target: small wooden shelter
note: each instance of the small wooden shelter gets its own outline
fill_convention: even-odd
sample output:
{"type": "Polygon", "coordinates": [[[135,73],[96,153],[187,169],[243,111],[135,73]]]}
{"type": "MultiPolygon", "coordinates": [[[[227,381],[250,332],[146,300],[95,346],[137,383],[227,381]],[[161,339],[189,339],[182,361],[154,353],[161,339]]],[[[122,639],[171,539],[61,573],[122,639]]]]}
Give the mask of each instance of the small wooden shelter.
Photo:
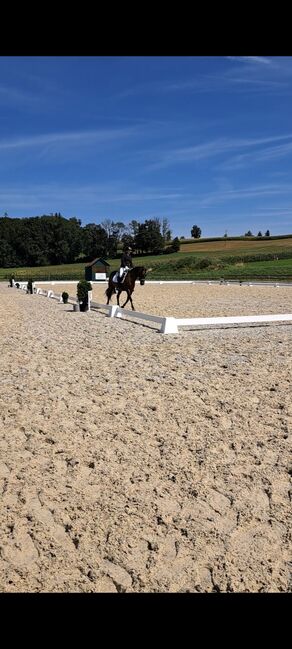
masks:
{"type": "Polygon", "coordinates": [[[97,258],[90,262],[85,265],[85,279],[88,281],[102,281],[107,279],[107,273],[110,269],[110,265],[103,258],[97,258]]]}

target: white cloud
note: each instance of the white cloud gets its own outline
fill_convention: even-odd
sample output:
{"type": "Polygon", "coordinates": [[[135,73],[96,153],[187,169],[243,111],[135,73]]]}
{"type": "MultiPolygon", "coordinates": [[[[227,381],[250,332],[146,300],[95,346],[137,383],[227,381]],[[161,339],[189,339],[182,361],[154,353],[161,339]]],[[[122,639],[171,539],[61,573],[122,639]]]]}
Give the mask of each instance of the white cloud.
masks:
{"type": "Polygon", "coordinates": [[[238,61],[244,63],[254,63],[258,64],[271,65],[272,61],[266,57],[252,56],[227,56],[226,58],[230,60],[233,60],[238,61]]]}
{"type": "Polygon", "coordinates": [[[206,206],[216,203],[229,202],[230,200],[247,199],[252,199],[260,197],[275,195],[291,195],[292,191],[292,188],[290,184],[283,184],[275,185],[269,184],[271,185],[261,185],[235,189],[223,192],[219,191],[202,198],[201,205],[206,206]]]}
{"type": "Polygon", "coordinates": [[[35,210],[40,214],[54,212],[52,205],[59,205],[61,210],[65,206],[75,204],[76,207],[82,205],[85,210],[88,205],[97,207],[112,204],[123,204],[159,202],[163,201],[172,203],[177,200],[178,201],[185,197],[185,193],[166,188],[161,188],[145,187],[132,190],[126,187],[122,188],[120,184],[112,183],[101,184],[95,183],[88,184],[70,185],[51,183],[50,184],[28,185],[14,185],[3,187],[0,186],[0,200],[2,205],[8,205],[11,211],[22,210],[24,206],[26,210],[35,210]]]}
{"type": "Polygon", "coordinates": [[[120,138],[127,137],[135,132],[135,127],[130,128],[118,129],[105,129],[86,131],[62,132],[36,135],[25,137],[20,137],[8,140],[0,140],[0,150],[16,149],[21,148],[27,148],[54,144],[60,145],[64,144],[77,143],[78,145],[85,144],[95,144],[98,142],[103,142],[114,141],[120,138]]]}
{"type": "MultiPolygon", "coordinates": [[[[151,169],[155,168],[164,167],[180,163],[193,162],[226,153],[233,150],[245,148],[262,146],[272,142],[277,142],[283,140],[292,139],[292,133],[276,136],[257,138],[221,138],[189,147],[180,148],[171,150],[163,154],[160,160],[150,166],[151,169]]],[[[290,142],[278,147],[270,148],[268,155],[276,157],[277,151],[279,156],[281,151],[289,152],[292,147],[292,142],[290,142]]],[[[239,165],[248,156],[257,154],[240,154],[230,162],[232,165],[234,159],[235,164],[239,165]]],[[[264,156],[264,152],[261,154],[264,156]]],[[[229,165],[229,162],[225,165],[229,165]]]]}

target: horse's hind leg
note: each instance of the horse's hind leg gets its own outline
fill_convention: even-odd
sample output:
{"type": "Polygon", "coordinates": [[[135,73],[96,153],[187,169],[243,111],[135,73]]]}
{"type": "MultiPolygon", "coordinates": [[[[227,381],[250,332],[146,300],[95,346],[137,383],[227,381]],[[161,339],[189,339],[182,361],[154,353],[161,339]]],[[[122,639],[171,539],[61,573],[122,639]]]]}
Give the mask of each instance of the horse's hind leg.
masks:
{"type": "Polygon", "coordinates": [[[107,305],[108,305],[112,296],[113,292],[114,291],[110,288],[109,287],[106,291],[106,294],[108,298],[107,301],[107,305]]]}

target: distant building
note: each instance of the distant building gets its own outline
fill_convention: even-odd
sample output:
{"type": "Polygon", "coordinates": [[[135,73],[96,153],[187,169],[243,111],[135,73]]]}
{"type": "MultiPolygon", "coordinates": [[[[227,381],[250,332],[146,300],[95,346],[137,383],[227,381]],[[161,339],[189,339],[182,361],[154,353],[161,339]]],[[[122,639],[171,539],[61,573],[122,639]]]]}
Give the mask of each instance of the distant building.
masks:
{"type": "Polygon", "coordinates": [[[110,269],[110,265],[103,258],[97,258],[90,262],[85,265],[85,279],[88,281],[101,281],[107,279],[107,273],[110,269]]]}

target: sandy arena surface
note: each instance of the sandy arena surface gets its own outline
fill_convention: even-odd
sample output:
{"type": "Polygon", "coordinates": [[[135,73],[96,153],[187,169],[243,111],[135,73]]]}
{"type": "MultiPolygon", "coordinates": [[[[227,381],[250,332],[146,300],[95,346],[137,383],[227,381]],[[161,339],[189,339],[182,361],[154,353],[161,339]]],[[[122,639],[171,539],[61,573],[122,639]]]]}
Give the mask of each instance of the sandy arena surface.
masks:
{"type": "MultiPolygon", "coordinates": [[[[291,359],[292,323],[201,329],[163,337],[152,324],[108,318],[103,312],[74,313],[71,306],[9,287],[4,282],[0,286],[1,379],[0,408],[0,480],[1,484],[0,535],[0,592],[291,592],[291,474],[292,392],[291,359]]],[[[136,288],[134,302],[137,311],[182,317],[261,314],[292,312],[292,289],[268,287],[153,285],[136,288]]],[[[104,285],[94,288],[94,299],[103,302],[104,285]]],[[[76,289],[65,285],[55,289],[75,295],[76,289]]]]}

